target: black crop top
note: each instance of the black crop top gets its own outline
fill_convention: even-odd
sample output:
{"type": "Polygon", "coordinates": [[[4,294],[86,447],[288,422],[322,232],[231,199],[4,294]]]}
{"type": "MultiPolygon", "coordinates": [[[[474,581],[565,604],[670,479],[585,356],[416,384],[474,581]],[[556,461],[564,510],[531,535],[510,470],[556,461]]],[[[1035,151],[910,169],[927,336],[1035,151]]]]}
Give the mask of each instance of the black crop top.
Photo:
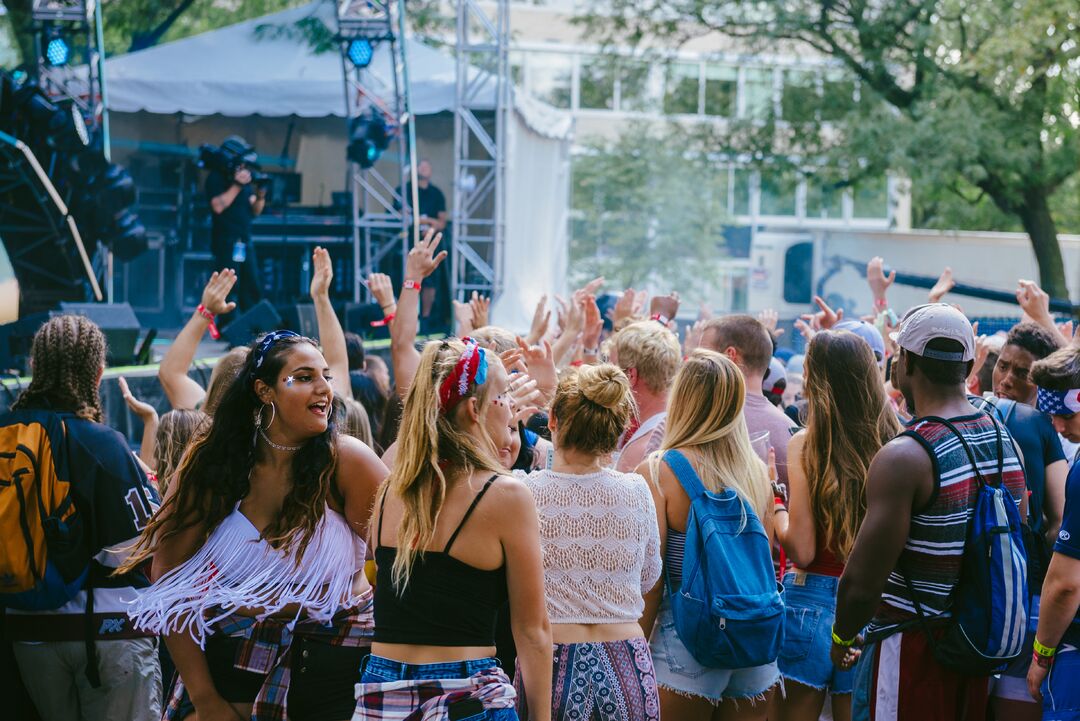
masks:
{"type": "MultiPolygon", "coordinates": [[[[426,551],[416,558],[404,593],[399,595],[392,582],[392,566],[396,557],[396,548],[377,545],[375,551],[377,574],[374,596],[375,642],[440,646],[494,646],[496,614],[508,601],[508,594],[505,565],[495,570],[477,569],[449,555],[450,549],[472,512],[497,476],[493,474],[475,498],[442,552],[426,551]]],[[[377,544],[380,544],[385,495],[379,516],[377,544]]]]}

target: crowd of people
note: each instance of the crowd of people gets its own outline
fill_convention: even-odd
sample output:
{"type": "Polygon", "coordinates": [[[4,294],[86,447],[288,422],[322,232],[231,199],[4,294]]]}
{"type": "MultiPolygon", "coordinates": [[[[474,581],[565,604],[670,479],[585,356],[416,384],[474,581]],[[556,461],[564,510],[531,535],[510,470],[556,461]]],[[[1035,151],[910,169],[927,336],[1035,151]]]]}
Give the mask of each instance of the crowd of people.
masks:
{"type": "Polygon", "coordinates": [[[952,283],[948,269],[923,306],[893,310],[880,257],[866,268],[876,312],[858,321],[822,302],[795,325],[805,339],[805,355],[778,347],[777,314],[703,316],[679,330],[677,293],[647,298],[629,288],[602,314],[598,278],[552,308],[541,298],[527,335],[492,326],[486,298],[456,304],[457,335],[416,346],[424,285],[447,257],[435,227],[408,253],[401,287],[384,274],[367,279],[391,335],[389,366],[342,329],[328,298],[333,268],[326,250],[314,250],[312,290],[319,340],[278,329],[222,356],[204,388],[188,374],[205,332],[229,311],[237,274],[226,268],[210,277],[199,307],[164,355],[158,377],[173,409],[161,417],[122,383],[124,398],[145,427],[138,455],[103,420],[98,389],[105,366],[105,336],[88,319],[70,315],[49,319],[33,339],[31,382],[0,423],[0,508],[3,652],[18,672],[2,674],[10,710],[42,719],[297,721],[583,719],[597,721],[874,719],[895,721],[1080,720],[1080,418],[1080,343],[1049,314],[1047,294],[1023,280],[1016,294],[1025,318],[1002,336],[980,336],[959,307],[942,302],[952,283]]]}

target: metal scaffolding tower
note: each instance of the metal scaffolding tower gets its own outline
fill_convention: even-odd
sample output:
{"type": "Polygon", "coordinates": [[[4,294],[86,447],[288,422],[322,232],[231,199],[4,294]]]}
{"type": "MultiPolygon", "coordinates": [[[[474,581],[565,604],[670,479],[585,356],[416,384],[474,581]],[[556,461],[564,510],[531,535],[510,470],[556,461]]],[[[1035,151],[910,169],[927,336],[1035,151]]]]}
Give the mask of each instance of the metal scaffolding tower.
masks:
{"type": "Polygon", "coordinates": [[[508,55],[509,39],[509,0],[495,0],[493,16],[474,0],[456,0],[456,100],[455,105],[453,222],[452,293],[462,301],[473,289],[496,300],[502,288],[505,229],[505,186],[507,129],[511,102],[508,55]]]}
{"type": "Polygon", "coordinates": [[[396,154],[397,165],[395,177],[388,178],[375,167],[363,168],[356,162],[349,163],[346,187],[351,191],[355,279],[353,295],[355,302],[371,299],[363,281],[370,272],[378,269],[384,257],[399,249],[402,265],[409,246],[408,234],[410,227],[404,196],[408,149],[407,125],[412,119],[408,102],[406,61],[404,39],[395,29],[395,22],[401,27],[401,18],[396,16],[393,0],[339,0],[337,7],[338,39],[343,68],[347,128],[351,134],[357,120],[366,113],[379,112],[386,121],[390,139],[389,151],[396,154]],[[393,96],[384,102],[363,80],[370,54],[380,44],[388,44],[390,51],[393,79],[393,96]],[[369,46],[353,45],[366,42],[369,46]]]}

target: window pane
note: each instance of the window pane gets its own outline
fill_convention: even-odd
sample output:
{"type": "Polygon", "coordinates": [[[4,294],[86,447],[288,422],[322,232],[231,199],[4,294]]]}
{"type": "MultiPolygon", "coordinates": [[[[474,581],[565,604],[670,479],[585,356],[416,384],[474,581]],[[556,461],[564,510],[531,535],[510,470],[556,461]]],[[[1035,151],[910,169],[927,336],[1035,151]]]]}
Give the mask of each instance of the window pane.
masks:
{"type": "Polygon", "coordinates": [[[783,172],[766,169],[761,172],[760,215],[795,216],[797,177],[795,173],[788,171],[783,172]]]}
{"type": "Polygon", "coordinates": [[[773,73],[771,69],[747,68],[744,75],[745,117],[763,119],[772,111],[773,91],[773,73]]]}
{"type": "Polygon", "coordinates": [[[853,194],[853,216],[859,218],[885,218],[888,214],[888,202],[887,183],[885,177],[877,180],[864,180],[855,187],[853,194]]]}
{"type": "Polygon", "coordinates": [[[823,92],[821,114],[823,120],[837,120],[844,116],[854,105],[854,82],[838,71],[832,71],[826,75],[823,84],[823,92]]]}
{"type": "Polygon", "coordinates": [[[698,114],[699,76],[700,66],[695,63],[675,63],[668,67],[665,80],[664,112],[668,114],[698,114]]]}
{"type": "Polygon", "coordinates": [[[655,111],[657,103],[655,103],[649,92],[649,65],[638,61],[624,61],[619,64],[620,90],[620,98],[619,109],[623,111],[655,111]]]}
{"type": "Polygon", "coordinates": [[[842,218],[842,198],[843,192],[830,183],[823,183],[813,178],[808,178],[806,188],[806,218],[842,218]]]}
{"type": "Polygon", "coordinates": [[[732,212],[736,215],[750,215],[750,171],[743,169],[735,169],[733,172],[733,185],[734,200],[732,212]]]}
{"type": "Polygon", "coordinates": [[[814,74],[806,71],[794,70],[788,70],[784,72],[781,100],[781,115],[783,119],[796,123],[810,122],[815,119],[819,103],[816,84],[816,78],[814,74]]]}
{"type": "Polygon", "coordinates": [[[571,102],[571,88],[572,58],[568,54],[542,53],[530,53],[527,65],[529,91],[537,98],[559,108],[569,109],[571,102]]]}
{"type": "Polygon", "coordinates": [[[614,66],[611,58],[601,57],[582,58],[580,70],[579,107],[589,109],[614,109],[614,66]]]}
{"type": "Polygon", "coordinates": [[[732,67],[708,64],[705,70],[705,114],[723,117],[734,117],[736,109],[737,79],[737,69],[732,67]]]}

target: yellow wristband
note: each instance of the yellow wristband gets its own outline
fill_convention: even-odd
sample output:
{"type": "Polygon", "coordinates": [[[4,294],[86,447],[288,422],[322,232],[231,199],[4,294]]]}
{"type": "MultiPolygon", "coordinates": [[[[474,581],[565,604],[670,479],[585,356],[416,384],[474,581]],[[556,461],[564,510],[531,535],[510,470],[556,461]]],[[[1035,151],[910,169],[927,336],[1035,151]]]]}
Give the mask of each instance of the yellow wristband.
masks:
{"type": "Polygon", "coordinates": [[[840,638],[836,633],[834,627],[831,633],[832,641],[835,645],[843,647],[853,647],[858,637],[857,635],[851,639],[847,641],[840,638]]]}
{"type": "Polygon", "coordinates": [[[1044,658],[1052,658],[1056,653],[1056,648],[1052,648],[1044,645],[1036,638],[1033,645],[1035,654],[1044,658]]]}

